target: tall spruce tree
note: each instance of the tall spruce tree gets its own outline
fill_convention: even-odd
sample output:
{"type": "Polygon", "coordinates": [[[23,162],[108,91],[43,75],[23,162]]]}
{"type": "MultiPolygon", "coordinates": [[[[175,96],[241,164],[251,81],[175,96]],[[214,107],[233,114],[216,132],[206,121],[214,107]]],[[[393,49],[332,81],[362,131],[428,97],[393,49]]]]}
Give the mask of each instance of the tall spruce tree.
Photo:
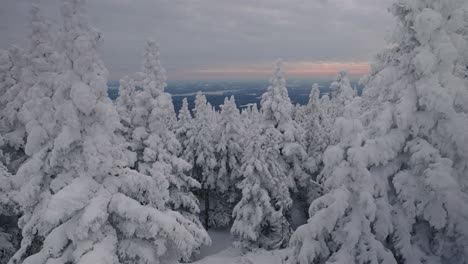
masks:
{"type": "Polygon", "coordinates": [[[330,112],[331,110],[331,114],[332,123],[336,118],[344,116],[344,112],[345,106],[351,102],[355,95],[355,93],[352,87],[349,79],[347,75],[347,70],[343,70],[338,73],[336,78],[334,82],[329,86],[332,90],[331,107],[330,112]]]}
{"type": "MultiPolygon", "coordinates": [[[[288,91],[286,87],[286,80],[284,74],[282,60],[276,61],[276,67],[274,75],[268,88],[267,92],[262,95],[261,108],[264,124],[278,130],[281,134],[280,149],[282,158],[287,162],[288,166],[287,171],[288,175],[291,179],[295,179],[300,186],[304,186],[309,176],[304,167],[304,161],[308,158],[304,148],[304,131],[300,125],[292,118],[292,110],[293,106],[288,95],[288,91]]],[[[293,190],[295,187],[291,180],[290,186],[293,190]]]]}
{"type": "Polygon", "coordinates": [[[175,129],[174,129],[176,137],[179,141],[183,150],[187,149],[188,139],[188,132],[191,128],[192,130],[193,123],[193,119],[190,111],[188,107],[188,103],[187,98],[184,98],[182,102],[182,106],[178,114],[178,118],[175,129]]]}
{"type": "Polygon", "coordinates": [[[63,2],[62,13],[64,22],[58,58],[63,58],[63,63],[50,68],[35,63],[31,65],[33,71],[39,74],[28,91],[25,102],[21,107],[21,121],[26,127],[27,140],[25,147],[28,160],[22,164],[13,179],[12,200],[18,204],[22,214],[19,223],[22,230],[21,246],[9,263],[176,263],[180,258],[187,259],[200,245],[198,238],[204,234],[179,213],[166,209],[165,204],[168,186],[160,183],[155,177],[150,177],[124,167],[129,163],[120,139],[115,132],[120,126],[118,115],[107,94],[107,72],[97,53],[97,48],[101,35],[86,24],[84,0],[68,0],[63,2]]]}
{"type": "Polygon", "coordinates": [[[292,118],[292,107],[285,84],[285,80],[281,61],[277,61],[275,73],[267,92],[262,97],[262,114],[258,123],[252,122],[247,130],[246,139],[247,148],[242,159],[241,171],[243,179],[238,186],[242,191],[242,197],[234,209],[234,223],[230,231],[236,236],[238,244],[244,248],[260,247],[272,249],[285,246],[290,237],[290,224],[287,218],[292,205],[290,189],[295,189],[294,179],[304,182],[306,178],[301,162],[307,156],[301,144],[302,136],[299,125],[292,118]]]}
{"type": "Polygon", "coordinates": [[[210,203],[212,200],[211,194],[212,190],[216,188],[217,181],[216,172],[217,163],[215,154],[214,141],[214,137],[216,129],[215,120],[215,115],[211,105],[207,101],[205,96],[200,92],[198,92],[195,101],[195,107],[193,110],[195,116],[192,127],[187,133],[187,145],[183,155],[184,159],[192,165],[192,176],[201,183],[201,189],[199,194],[203,201],[203,218],[204,224],[207,229],[211,227],[223,226],[229,223],[230,215],[218,215],[214,218],[210,203]]]}
{"type": "Polygon", "coordinates": [[[465,82],[456,71],[457,62],[463,56],[461,47],[468,45],[461,34],[467,25],[463,18],[465,1],[454,0],[398,0],[391,9],[398,22],[391,47],[380,54],[365,82],[364,101],[365,113],[360,120],[350,117],[338,118],[335,126],[341,138],[338,144],[329,148],[324,155],[325,167],[322,174],[322,181],[328,192],[311,204],[309,223],[296,230],[291,242],[293,253],[290,259],[292,263],[413,263],[463,263],[467,261],[468,209],[466,185],[468,147],[467,142],[468,119],[465,112],[468,89],[465,82]]]}
{"type": "Polygon", "coordinates": [[[330,123],[329,117],[322,108],[320,101],[320,91],[317,84],[314,84],[310,93],[308,104],[304,106],[304,111],[302,121],[302,125],[305,131],[305,143],[308,159],[305,165],[311,174],[309,181],[306,186],[308,186],[303,191],[307,192],[306,197],[308,198],[309,202],[321,193],[321,186],[316,181],[316,177],[321,171],[323,167],[323,154],[330,143],[331,124],[330,123]]]}
{"type": "Polygon", "coordinates": [[[283,247],[287,244],[290,234],[290,225],[286,217],[288,211],[292,205],[292,200],[290,196],[289,187],[291,179],[287,176],[287,163],[281,158],[280,145],[282,140],[281,133],[272,127],[266,126],[260,122],[252,124],[246,131],[247,145],[242,160],[242,165],[240,169],[242,176],[242,180],[237,186],[242,192],[241,200],[238,202],[233,211],[234,222],[232,226],[231,231],[236,240],[236,245],[246,250],[257,248],[275,249],[283,247]]]}
{"type": "Polygon", "coordinates": [[[221,219],[215,221],[225,227],[232,222],[232,211],[235,205],[240,199],[239,194],[236,189],[236,184],[240,181],[241,177],[240,169],[242,156],[244,151],[244,129],[243,124],[240,118],[240,113],[236,105],[233,95],[231,98],[225,98],[224,104],[220,106],[221,111],[216,122],[217,126],[214,142],[215,146],[215,154],[217,162],[215,176],[216,178],[210,192],[214,198],[212,200],[210,209],[214,219],[221,219]]]}
{"type": "Polygon", "coordinates": [[[131,135],[134,129],[132,122],[133,113],[135,106],[136,84],[135,80],[134,80],[128,76],[126,76],[119,81],[119,93],[118,97],[115,102],[116,108],[119,115],[121,119],[121,122],[124,128],[122,132],[127,141],[131,142],[131,135]]]}
{"type": "Polygon", "coordinates": [[[15,204],[11,198],[12,190],[12,178],[13,176],[1,162],[0,165],[0,264],[6,264],[10,259],[19,247],[20,237],[20,231],[17,225],[17,212],[15,204]]]}

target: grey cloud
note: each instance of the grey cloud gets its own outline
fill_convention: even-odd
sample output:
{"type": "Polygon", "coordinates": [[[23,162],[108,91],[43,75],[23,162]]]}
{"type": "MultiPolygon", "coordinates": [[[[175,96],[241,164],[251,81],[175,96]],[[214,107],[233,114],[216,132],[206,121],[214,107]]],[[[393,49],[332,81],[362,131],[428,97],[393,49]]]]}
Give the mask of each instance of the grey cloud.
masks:
{"type": "MultiPolygon", "coordinates": [[[[384,38],[392,22],[391,16],[386,12],[386,8],[392,0],[218,0],[97,0],[88,2],[88,12],[91,23],[103,32],[105,41],[101,51],[103,58],[111,72],[119,73],[136,71],[140,69],[143,46],[146,39],[153,38],[161,43],[163,62],[169,72],[188,71],[195,69],[264,61],[273,61],[277,56],[290,60],[369,60],[384,44],[384,38]]],[[[0,12],[0,48],[4,48],[13,43],[25,43],[27,31],[27,17],[30,0],[2,0],[0,12]]],[[[59,22],[60,0],[37,0],[54,23],[59,22]]]]}

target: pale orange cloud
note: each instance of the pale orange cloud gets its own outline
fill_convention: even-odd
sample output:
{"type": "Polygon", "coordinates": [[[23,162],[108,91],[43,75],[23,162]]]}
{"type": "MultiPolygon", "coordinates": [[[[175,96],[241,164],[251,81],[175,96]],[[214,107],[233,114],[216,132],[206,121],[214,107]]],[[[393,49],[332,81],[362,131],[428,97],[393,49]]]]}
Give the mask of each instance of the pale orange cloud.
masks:
{"type": "MultiPolygon", "coordinates": [[[[370,65],[369,62],[345,62],[323,61],[290,61],[285,63],[285,71],[288,78],[332,78],[341,70],[346,69],[351,77],[357,78],[368,73],[370,69],[370,65]]],[[[227,78],[240,79],[244,78],[248,79],[255,78],[268,78],[273,73],[273,63],[264,63],[244,65],[237,65],[234,67],[226,67],[208,68],[186,72],[185,75],[194,78],[210,78],[218,79],[227,78]]]]}

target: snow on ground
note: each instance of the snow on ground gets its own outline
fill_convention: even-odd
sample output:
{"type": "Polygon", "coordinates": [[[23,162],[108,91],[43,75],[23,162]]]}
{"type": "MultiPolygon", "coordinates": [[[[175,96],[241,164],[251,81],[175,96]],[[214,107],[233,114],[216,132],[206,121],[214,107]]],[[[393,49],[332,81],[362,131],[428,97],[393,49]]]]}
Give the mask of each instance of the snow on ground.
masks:
{"type": "Polygon", "coordinates": [[[200,254],[197,258],[197,260],[191,264],[281,264],[285,252],[284,250],[268,251],[260,249],[243,255],[241,250],[233,247],[232,244],[233,241],[231,235],[228,230],[224,231],[209,231],[209,234],[212,240],[212,245],[209,247],[202,247],[200,254]]]}

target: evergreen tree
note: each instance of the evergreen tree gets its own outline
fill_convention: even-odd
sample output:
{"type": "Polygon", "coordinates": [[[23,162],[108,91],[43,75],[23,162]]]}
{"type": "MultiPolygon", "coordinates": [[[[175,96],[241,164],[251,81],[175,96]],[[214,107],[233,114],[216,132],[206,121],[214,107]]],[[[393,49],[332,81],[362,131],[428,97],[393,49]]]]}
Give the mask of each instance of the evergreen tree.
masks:
{"type": "Polygon", "coordinates": [[[233,95],[231,98],[225,98],[224,104],[220,106],[221,110],[219,124],[219,134],[216,143],[216,153],[219,161],[218,170],[218,175],[217,176],[220,182],[217,187],[221,192],[225,192],[232,187],[234,182],[239,179],[240,175],[239,168],[240,170],[240,161],[243,150],[243,126],[240,119],[240,113],[236,105],[233,95]]]}
{"type": "Polygon", "coordinates": [[[200,246],[199,238],[203,233],[180,214],[166,209],[167,184],[163,184],[155,177],[150,177],[124,167],[129,163],[119,137],[115,133],[120,124],[116,110],[107,95],[107,71],[97,54],[97,46],[101,35],[88,26],[85,19],[83,0],[66,0],[61,8],[64,22],[61,45],[64,63],[51,68],[43,68],[38,64],[32,64],[32,70],[40,74],[29,91],[21,110],[21,120],[27,132],[26,153],[29,157],[21,166],[13,179],[12,199],[18,204],[22,214],[19,223],[22,230],[21,247],[15,254],[9,263],[176,263],[180,258],[188,259],[194,250],[200,246]]]}
{"type": "Polygon", "coordinates": [[[221,111],[217,120],[215,123],[218,124],[217,129],[216,137],[214,141],[215,147],[215,153],[217,161],[216,170],[216,180],[211,192],[213,196],[217,197],[211,204],[211,211],[215,219],[221,218],[223,223],[227,224],[231,222],[232,209],[239,200],[239,194],[236,190],[236,185],[240,180],[241,175],[240,171],[241,165],[241,160],[244,150],[243,142],[244,138],[244,128],[240,118],[240,113],[236,105],[234,97],[224,99],[224,104],[220,106],[221,111]]]}
{"type": "Polygon", "coordinates": [[[128,76],[126,76],[120,80],[119,91],[119,95],[115,102],[116,108],[119,115],[121,119],[121,122],[124,127],[123,134],[128,141],[132,140],[131,139],[131,133],[133,132],[134,128],[132,124],[132,116],[135,105],[136,85],[135,81],[128,76]]]}
{"type": "MultiPolygon", "coordinates": [[[[15,67],[17,62],[15,62],[11,52],[7,50],[0,50],[0,107],[2,113],[6,106],[8,102],[6,95],[10,89],[12,87],[19,82],[19,74],[17,69],[15,72],[15,67]]],[[[5,116],[2,114],[2,118],[5,116]]],[[[4,129],[6,128],[1,127],[4,129]]]]}
{"type": "Polygon", "coordinates": [[[18,80],[13,76],[12,71],[14,65],[9,51],[5,50],[0,50],[0,163],[7,165],[11,163],[9,155],[12,148],[7,140],[4,136],[11,129],[8,121],[5,114],[5,109],[8,102],[5,95],[10,89],[12,87],[16,84],[18,80]]]}
{"type": "Polygon", "coordinates": [[[215,122],[215,116],[211,105],[206,101],[206,97],[200,92],[198,92],[195,101],[195,107],[193,110],[195,117],[193,121],[192,129],[188,130],[187,135],[187,146],[184,152],[184,159],[192,165],[192,176],[201,183],[200,197],[202,198],[204,203],[203,212],[204,224],[207,229],[211,227],[224,226],[228,224],[230,220],[230,215],[213,215],[212,208],[209,202],[217,200],[211,197],[211,190],[215,189],[217,185],[216,169],[217,163],[214,146],[214,137],[216,129],[215,122]]]}
{"type": "Polygon", "coordinates": [[[192,116],[188,107],[188,105],[187,98],[184,98],[182,102],[182,106],[180,110],[179,109],[178,120],[175,129],[176,138],[178,139],[184,151],[187,148],[188,142],[188,132],[191,128],[192,130],[193,122],[192,116]]]}
{"type": "Polygon", "coordinates": [[[258,124],[259,121],[260,123],[262,118],[256,104],[250,104],[243,108],[241,114],[241,119],[243,123],[246,130],[247,130],[253,125],[258,124]]]}
{"type": "Polygon", "coordinates": [[[302,169],[301,159],[306,156],[301,144],[302,137],[299,125],[291,117],[292,106],[285,85],[285,80],[281,60],[276,63],[276,71],[267,92],[262,96],[262,113],[260,122],[252,122],[247,131],[246,140],[247,148],[242,159],[241,171],[243,179],[238,188],[242,190],[242,198],[235,207],[233,215],[235,219],[231,231],[236,237],[239,245],[244,248],[261,247],[271,249],[285,246],[290,236],[290,225],[287,217],[292,204],[289,190],[295,188],[294,177],[300,175],[299,180],[305,180],[305,173],[302,169]]]}
{"type": "Polygon", "coordinates": [[[18,249],[20,240],[20,232],[17,225],[17,212],[15,209],[15,205],[10,197],[12,190],[11,181],[12,183],[12,175],[8,172],[7,168],[0,163],[0,232],[0,264],[6,264],[16,251],[18,249]]]}
{"type": "MultiPolygon", "coordinates": [[[[342,138],[338,144],[327,149],[324,156],[325,165],[321,179],[328,192],[311,204],[309,223],[296,230],[291,242],[293,253],[290,259],[292,263],[414,263],[463,263],[467,261],[468,224],[466,182],[468,154],[467,138],[468,120],[464,111],[468,90],[465,82],[456,72],[456,64],[463,50],[457,48],[468,44],[459,34],[467,25],[462,18],[464,1],[434,0],[400,0],[390,9],[399,21],[391,47],[380,54],[365,82],[364,99],[366,112],[359,121],[352,116],[337,119],[335,127],[342,138]]],[[[354,108],[360,104],[349,104],[344,113],[360,112],[354,108]]]]}
{"type": "Polygon", "coordinates": [[[320,106],[324,112],[328,117],[328,119],[331,121],[328,123],[332,124],[331,115],[332,114],[331,107],[331,102],[330,97],[328,93],[324,93],[320,99],[320,106]]]}
{"type": "Polygon", "coordinates": [[[148,138],[152,132],[151,129],[155,128],[159,125],[168,125],[160,123],[168,117],[173,117],[170,109],[165,109],[164,113],[158,116],[156,108],[166,100],[158,98],[167,96],[164,92],[166,85],[166,79],[165,72],[160,63],[159,46],[153,41],[148,41],[145,47],[143,69],[143,73],[141,73],[139,85],[144,89],[136,94],[134,102],[131,120],[132,120],[132,150],[137,153],[137,166],[140,171],[151,170],[152,163],[155,161],[155,157],[146,157],[145,151],[149,143],[148,138]]]}
{"type": "MultiPolygon", "coordinates": [[[[261,105],[261,109],[263,117],[263,121],[266,126],[270,126],[278,130],[281,134],[280,148],[281,156],[288,164],[287,172],[289,177],[296,180],[300,186],[305,186],[307,180],[309,176],[304,167],[304,163],[307,157],[303,144],[304,131],[298,123],[292,119],[292,106],[286,86],[286,81],[284,75],[282,61],[277,60],[275,72],[267,91],[262,96],[261,105]]],[[[294,183],[289,186],[294,189],[294,183]]]]}
{"type": "Polygon", "coordinates": [[[3,52],[1,58],[3,67],[2,76],[2,93],[0,103],[1,114],[0,138],[1,144],[0,159],[1,189],[3,193],[0,204],[0,222],[4,232],[2,236],[2,246],[9,246],[0,250],[2,255],[1,259],[6,263],[19,247],[19,231],[17,223],[17,216],[18,212],[14,209],[17,205],[11,200],[12,184],[12,176],[10,172],[15,174],[19,167],[33,150],[30,148],[34,144],[40,144],[41,139],[41,132],[36,123],[26,121],[22,107],[31,108],[43,104],[47,108],[47,103],[40,100],[43,95],[49,93],[54,76],[53,72],[60,63],[59,58],[54,51],[54,40],[50,31],[49,26],[41,15],[38,6],[33,6],[30,13],[30,20],[31,32],[29,36],[30,46],[24,54],[22,50],[15,48],[10,52],[3,52]],[[26,131],[30,135],[26,138],[26,131]],[[3,167],[2,163],[9,167],[3,167]],[[26,143],[27,139],[31,144],[26,143]]]}
{"type": "MultiPolygon", "coordinates": [[[[149,128],[150,134],[147,141],[147,147],[144,152],[145,155],[144,160],[156,160],[153,169],[165,175],[169,182],[169,189],[170,199],[168,203],[173,210],[180,211],[202,229],[201,225],[198,220],[199,206],[199,202],[191,191],[191,189],[200,188],[200,184],[193,178],[188,175],[191,165],[181,157],[182,148],[172,129],[175,121],[175,114],[171,96],[169,93],[164,92],[165,82],[164,70],[160,64],[159,59],[159,52],[155,43],[151,40],[148,44],[145,65],[145,71],[150,77],[145,78],[143,84],[143,89],[145,90],[155,83],[157,87],[161,88],[156,96],[153,108],[149,117],[149,128]],[[152,63],[151,60],[158,60],[152,63]]],[[[210,241],[207,235],[203,238],[203,242],[210,241]]],[[[148,90],[152,91],[153,86],[148,90]]]]}
{"type": "Polygon", "coordinates": [[[287,163],[281,158],[280,147],[282,139],[281,133],[276,129],[269,126],[265,126],[258,122],[253,124],[247,131],[248,144],[243,155],[242,160],[241,172],[243,179],[237,186],[242,192],[242,197],[235,207],[233,211],[234,222],[231,229],[231,233],[236,237],[236,245],[247,250],[257,247],[269,249],[275,249],[286,245],[290,235],[290,227],[285,215],[291,206],[292,202],[289,192],[289,178],[287,174],[287,163]]]}
{"type": "Polygon", "coordinates": [[[165,72],[160,62],[159,48],[155,41],[148,41],[146,46],[143,77],[142,84],[143,91],[136,96],[136,105],[132,106],[135,109],[133,119],[136,128],[133,134],[139,136],[134,146],[139,146],[143,149],[135,149],[140,156],[138,162],[138,169],[141,173],[155,177],[165,177],[163,182],[167,181],[169,194],[166,204],[172,209],[179,212],[190,221],[199,231],[200,237],[196,237],[197,241],[200,245],[209,243],[209,238],[207,234],[203,229],[198,219],[199,207],[199,203],[192,191],[192,189],[200,188],[200,184],[193,178],[188,175],[191,166],[188,162],[181,158],[182,148],[173,131],[175,116],[171,95],[165,92],[166,82],[165,72]]]}
{"type": "Polygon", "coordinates": [[[321,192],[320,187],[316,182],[316,176],[319,174],[323,167],[322,158],[323,160],[323,155],[330,142],[330,133],[331,127],[329,117],[322,108],[320,101],[320,91],[317,84],[314,84],[310,93],[308,104],[304,108],[304,116],[302,121],[302,125],[305,131],[305,142],[308,159],[305,166],[307,166],[308,171],[312,174],[305,190],[307,192],[307,196],[310,201],[315,198],[321,192]]]}
{"type": "Polygon", "coordinates": [[[24,147],[25,141],[25,128],[19,120],[19,107],[24,101],[25,94],[24,90],[27,86],[22,83],[24,68],[27,65],[25,51],[17,47],[13,47],[10,51],[1,51],[0,58],[0,86],[1,90],[0,99],[0,147],[2,152],[0,156],[1,162],[5,164],[11,172],[15,173],[19,166],[25,159],[24,147]]]}
{"type": "Polygon", "coordinates": [[[334,82],[329,87],[333,90],[332,94],[331,105],[331,118],[333,123],[336,118],[343,116],[344,112],[345,106],[351,102],[354,97],[355,92],[351,86],[349,78],[347,76],[347,70],[341,70],[338,74],[334,82]]]}

